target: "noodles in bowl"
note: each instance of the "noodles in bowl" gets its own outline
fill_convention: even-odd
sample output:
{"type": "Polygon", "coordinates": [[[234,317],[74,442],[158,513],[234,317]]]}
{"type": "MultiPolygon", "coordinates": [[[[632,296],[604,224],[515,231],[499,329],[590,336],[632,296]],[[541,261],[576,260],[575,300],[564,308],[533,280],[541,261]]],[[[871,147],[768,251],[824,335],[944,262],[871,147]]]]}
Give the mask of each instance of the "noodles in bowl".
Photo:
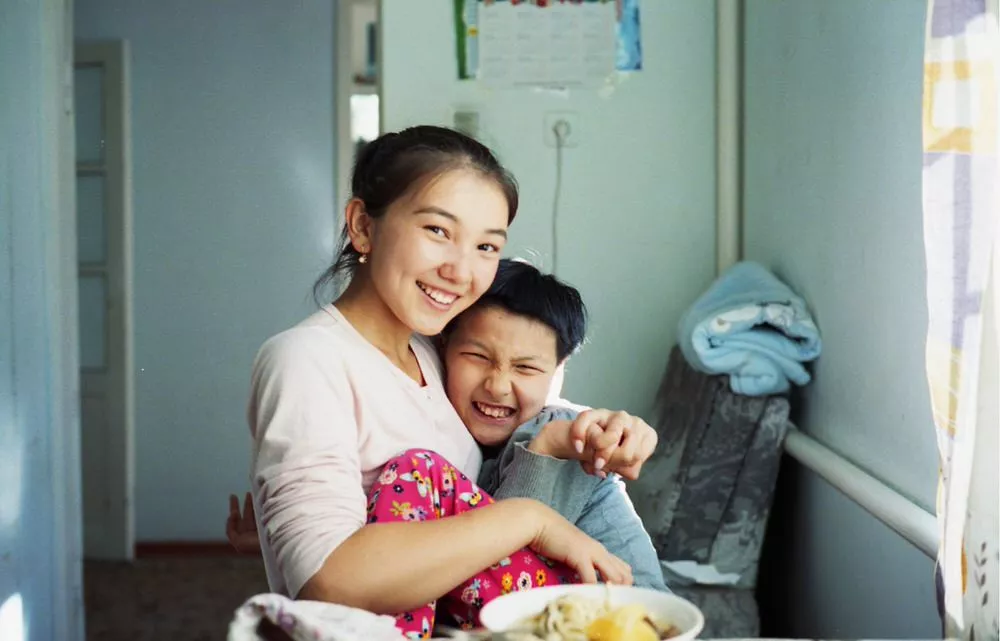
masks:
{"type": "Polygon", "coordinates": [[[509,632],[506,637],[512,641],[659,641],[677,636],[680,631],[674,625],[655,622],[642,604],[612,606],[607,599],[603,602],[581,596],[567,595],[558,598],[549,603],[541,613],[525,619],[516,626],[516,632],[509,632]]]}
{"type": "Polygon", "coordinates": [[[504,639],[511,641],[659,641],[664,639],[687,641],[696,637],[705,623],[702,614],[693,604],[675,595],[647,589],[622,586],[574,585],[547,587],[509,594],[487,604],[479,616],[483,625],[491,631],[504,631],[504,639]]]}

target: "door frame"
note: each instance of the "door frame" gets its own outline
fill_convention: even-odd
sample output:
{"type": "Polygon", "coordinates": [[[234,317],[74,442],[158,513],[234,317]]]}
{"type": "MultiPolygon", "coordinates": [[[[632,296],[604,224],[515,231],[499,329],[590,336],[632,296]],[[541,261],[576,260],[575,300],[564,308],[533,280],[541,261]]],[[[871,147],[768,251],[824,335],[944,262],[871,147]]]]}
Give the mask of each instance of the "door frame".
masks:
{"type": "Polygon", "coordinates": [[[335,24],[336,28],[334,44],[334,139],[336,143],[336,153],[334,170],[337,231],[342,220],[342,211],[351,195],[350,180],[355,154],[355,142],[351,136],[351,96],[356,93],[352,55],[354,43],[357,36],[353,31],[353,16],[355,4],[374,5],[376,18],[376,83],[372,93],[379,95],[379,133],[384,133],[382,122],[382,46],[383,41],[382,0],[338,0],[335,4],[336,13],[335,24]]]}
{"type": "MultiPolygon", "coordinates": [[[[104,162],[95,164],[77,163],[77,175],[103,175],[105,180],[105,223],[107,250],[104,268],[79,265],[79,275],[100,274],[106,277],[107,312],[105,362],[108,374],[106,393],[109,427],[108,455],[110,478],[107,483],[109,508],[99,541],[83,551],[87,558],[133,560],[135,544],[135,446],[133,341],[134,333],[132,294],[133,290],[133,238],[129,84],[129,48],[126,40],[78,42],[75,46],[74,69],[85,66],[103,67],[103,94],[104,162]]],[[[81,400],[88,394],[85,371],[81,369],[81,400]]]]}

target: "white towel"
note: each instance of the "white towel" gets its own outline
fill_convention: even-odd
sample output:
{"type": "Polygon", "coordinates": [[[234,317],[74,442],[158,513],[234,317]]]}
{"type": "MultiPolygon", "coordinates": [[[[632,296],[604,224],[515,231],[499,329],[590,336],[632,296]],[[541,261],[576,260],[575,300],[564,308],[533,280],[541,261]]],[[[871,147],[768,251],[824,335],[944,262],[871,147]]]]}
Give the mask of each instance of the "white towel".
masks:
{"type": "Polygon", "coordinates": [[[363,610],[335,604],[312,601],[295,601],[278,594],[261,594],[248,599],[236,612],[229,628],[228,641],[261,641],[257,631],[261,620],[267,619],[296,641],[400,641],[405,638],[396,627],[394,617],[379,615],[363,610]]]}

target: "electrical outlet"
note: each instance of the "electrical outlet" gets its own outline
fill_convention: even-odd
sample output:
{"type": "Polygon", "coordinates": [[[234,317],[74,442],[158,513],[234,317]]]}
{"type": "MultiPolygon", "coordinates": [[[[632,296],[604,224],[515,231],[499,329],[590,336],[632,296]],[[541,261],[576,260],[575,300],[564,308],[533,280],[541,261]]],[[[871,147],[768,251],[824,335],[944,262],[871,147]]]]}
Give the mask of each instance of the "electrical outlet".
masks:
{"type": "Polygon", "coordinates": [[[470,107],[457,108],[453,113],[453,125],[456,130],[465,134],[473,138],[480,138],[480,114],[478,110],[470,107]]]}
{"type": "Polygon", "coordinates": [[[545,113],[543,121],[543,133],[545,145],[553,148],[557,146],[557,127],[562,139],[563,147],[569,148],[576,147],[580,144],[581,132],[579,114],[571,111],[554,111],[545,113]]]}

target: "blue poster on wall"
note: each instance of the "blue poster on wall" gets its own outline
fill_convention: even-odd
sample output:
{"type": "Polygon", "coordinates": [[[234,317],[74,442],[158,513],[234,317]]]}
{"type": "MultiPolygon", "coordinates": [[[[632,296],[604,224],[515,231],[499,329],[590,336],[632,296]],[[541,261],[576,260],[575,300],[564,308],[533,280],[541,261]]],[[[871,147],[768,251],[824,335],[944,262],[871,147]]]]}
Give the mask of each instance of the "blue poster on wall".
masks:
{"type": "Polygon", "coordinates": [[[617,46],[616,67],[618,71],[637,71],[642,69],[641,35],[639,9],[639,0],[616,0],[617,8],[617,46]]]}

